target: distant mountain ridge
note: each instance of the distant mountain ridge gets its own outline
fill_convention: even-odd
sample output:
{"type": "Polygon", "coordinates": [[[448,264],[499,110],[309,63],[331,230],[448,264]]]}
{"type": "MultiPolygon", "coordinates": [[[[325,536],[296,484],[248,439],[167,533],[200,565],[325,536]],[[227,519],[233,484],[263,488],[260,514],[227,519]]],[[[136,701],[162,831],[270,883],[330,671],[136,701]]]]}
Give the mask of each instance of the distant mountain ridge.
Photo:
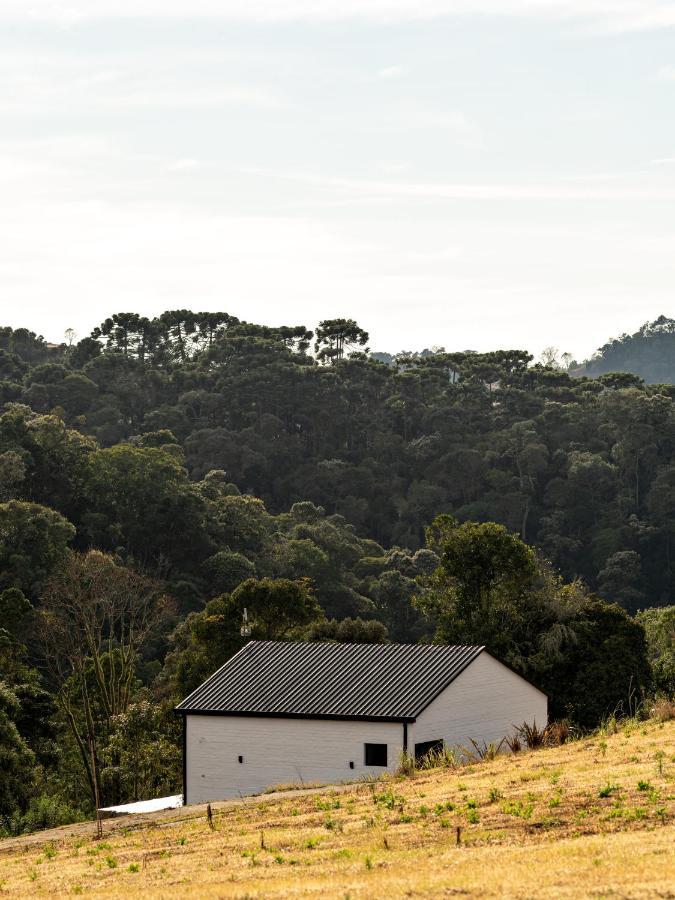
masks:
{"type": "Polygon", "coordinates": [[[654,321],[646,323],[632,335],[624,334],[610,341],[598,349],[591,359],[586,361],[579,367],[571,370],[571,374],[579,376],[584,375],[595,377],[612,372],[620,372],[631,373],[638,376],[648,383],[657,384],[675,384],[675,319],[661,316],[654,321]]]}

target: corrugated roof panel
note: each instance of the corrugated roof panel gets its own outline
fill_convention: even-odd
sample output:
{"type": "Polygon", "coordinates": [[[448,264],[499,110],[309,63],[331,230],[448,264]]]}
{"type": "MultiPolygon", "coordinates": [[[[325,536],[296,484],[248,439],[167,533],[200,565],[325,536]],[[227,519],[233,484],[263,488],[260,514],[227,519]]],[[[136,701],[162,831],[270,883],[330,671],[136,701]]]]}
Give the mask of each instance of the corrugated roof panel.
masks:
{"type": "Polygon", "coordinates": [[[375,719],[412,720],[483,651],[479,646],[340,644],[333,643],[250,641],[176,708],[180,712],[375,719]]]}

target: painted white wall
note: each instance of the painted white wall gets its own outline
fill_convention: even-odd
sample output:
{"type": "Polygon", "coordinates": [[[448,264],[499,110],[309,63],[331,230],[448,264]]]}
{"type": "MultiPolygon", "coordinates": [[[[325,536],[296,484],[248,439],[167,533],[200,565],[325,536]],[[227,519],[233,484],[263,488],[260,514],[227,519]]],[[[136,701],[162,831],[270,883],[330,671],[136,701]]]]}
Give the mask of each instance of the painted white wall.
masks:
{"type": "Polygon", "coordinates": [[[409,750],[413,752],[415,743],[441,739],[451,746],[469,746],[472,738],[479,742],[498,742],[505,736],[513,734],[515,727],[526,721],[542,727],[547,724],[547,699],[546,695],[484,651],[419,715],[414,724],[409,726],[409,750]]]}
{"type": "MultiPolygon", "coordinates": [[[[191,714],[186,716],[187,802],[191,804],[262,792],[267,788],[280,783],[337,783],[396,769],[403,744],[403,725],[398,723],[232,716],[208,716],[191,714]],[[364,743],[384,743],[388,745],[388,768],[365,766],[364,743]]],[[[525,721],[543,726],[547,723],[547,696],[484,651],[408,727],[408,749],[413,752],[415,743],[443,739],[451,746],[468,746],[472,738],[479,742],[498,742],[525,721]]]]}
{"type": "Polygon", "coordinates": [[[192,804],[258,793],[275,784],[311,782],[332,783],[354,780],[368,774],[378,774],[396,769],[403,744],[403,725],[398,723],[231,716],[207,716],[190,714],[186,716],[187,802],[192,804]],[[386,743],[388,747],[388,768],[364,766],[364,743],[386,743]],[[238,755],[244,756],[244,763],[238,763],[238,755]],[[349,767],[349,761],[354,761],[354,770],[349,767]]]}

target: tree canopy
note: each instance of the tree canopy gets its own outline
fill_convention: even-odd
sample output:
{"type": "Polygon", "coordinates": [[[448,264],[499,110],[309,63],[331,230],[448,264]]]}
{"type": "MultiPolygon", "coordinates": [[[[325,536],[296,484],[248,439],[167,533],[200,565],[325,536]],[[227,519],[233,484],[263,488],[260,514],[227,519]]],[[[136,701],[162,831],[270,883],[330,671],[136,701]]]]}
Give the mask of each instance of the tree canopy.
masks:
{"type": "Polygon", "coordinates": [[[576,370],[550,348],[537,363],[523,350],[371,353],[369,335],[356,321],[338,317],[307,325],[259,326],[226,314],[178,309],[150,318],[127,312],[114,313],[84,339],[53,345],[26,329],[0,328],[0,729],[6,765],[0,785],[0,832],[86,816],[98,801],[135,799],[145,792],[178,790],[179,748],[172,706],[242,645],[242,611],[246,609],[253,638],[341,641],[445,641],[483,644],[550,694],[551,712],[585,727],[649,691],[672,691],[672,601],[675,584],[675,386],[666,366],[657,380],[632,374],[628,345],[671,359],[672,327],[661,320],[599,355],[613,368],[576,370]]]}

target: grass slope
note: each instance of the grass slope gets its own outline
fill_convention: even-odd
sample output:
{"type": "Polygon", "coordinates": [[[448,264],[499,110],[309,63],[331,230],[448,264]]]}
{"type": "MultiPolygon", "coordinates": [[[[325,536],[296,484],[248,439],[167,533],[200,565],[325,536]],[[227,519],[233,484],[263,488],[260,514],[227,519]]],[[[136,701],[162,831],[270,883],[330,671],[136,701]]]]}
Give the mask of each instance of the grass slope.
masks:
{"type": "Polygon", "coordinates": [[[558,898],[571,897],[675,897],[675,722],[624,725],[614,734],[600,734],[562,747],[519,754],[453,770],[439,769],[345,788],[275,794],[252,801],[214,804],[214,830],[209,830],[202,806],[155,815],[151,821],[118,820],[107,824],[103,842],[92,839],[93,825],[73,826],[0,843],[0,889],[10,897],[92,895],[116,897],[224,897],[257,898],[315,896],[350,898],[449,896],[558,898]]]}

